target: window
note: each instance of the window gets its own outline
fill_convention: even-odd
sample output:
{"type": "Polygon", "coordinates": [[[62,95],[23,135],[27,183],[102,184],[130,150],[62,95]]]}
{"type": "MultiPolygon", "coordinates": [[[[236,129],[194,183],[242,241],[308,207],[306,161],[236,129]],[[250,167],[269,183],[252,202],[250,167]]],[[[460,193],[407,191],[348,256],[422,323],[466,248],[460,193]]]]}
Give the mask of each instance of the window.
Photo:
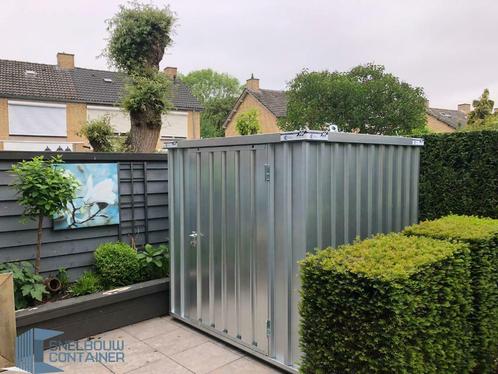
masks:
{"type": "Polygon", "coordinates": [[[66,106],[63,104],[56,104],[40,103],[17,101],[8,101],[9,135],[42,136],[67,136],[66,117],[66,106]]]}
{"type": "Polygon", "coordinates": [[[129,114],[117,107],[93,106],[87,106],[87,119],[92,120],[99,119],[106,115],[110,117],[110,124],[114,129],[116,133],[125,133],[130,131],[131,124],[129,114]]]}

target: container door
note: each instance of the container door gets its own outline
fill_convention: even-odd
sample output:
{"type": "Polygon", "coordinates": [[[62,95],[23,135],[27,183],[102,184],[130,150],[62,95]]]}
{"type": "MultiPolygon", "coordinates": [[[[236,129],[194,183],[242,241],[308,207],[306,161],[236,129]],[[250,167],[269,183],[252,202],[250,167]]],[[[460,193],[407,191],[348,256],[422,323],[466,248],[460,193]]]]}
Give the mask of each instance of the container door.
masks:
{"type": "Polygon", "coordinates": [[[184,317],[262,353],[268,354],[268,338],[267,334],[269,298],[268,205],[267,145],[254,146],[188,149],[185,188],[185,233],[188,237],[183,259],[184,289],[184,317]]]}

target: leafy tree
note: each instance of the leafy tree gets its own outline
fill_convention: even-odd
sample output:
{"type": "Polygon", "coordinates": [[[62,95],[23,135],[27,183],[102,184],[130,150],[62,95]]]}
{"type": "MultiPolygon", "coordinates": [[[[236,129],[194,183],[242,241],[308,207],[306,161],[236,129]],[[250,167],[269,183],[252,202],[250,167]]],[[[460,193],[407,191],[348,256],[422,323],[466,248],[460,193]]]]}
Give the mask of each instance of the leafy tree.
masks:
{"type": "Polygon", "coordinates": [[[251,135],[256,134],[260,132],[260,126],[258,118],[258,113],[256,109],[251,109],[241,114],[237,117],[236,124],[236,128],[240,135],[251,135]]]}
{"type": "Polygon", "coordinates": [[[79,183],[72,174],[66,172],[62,169],[55,166],[63,162],[61,156],[56,156],[49,160],[45,160],[42,156],[38,156],[29,161],[23,161],[12,166],[11,171],[16,177],[12,185],[20,196],[18,200],[19,204],[24,207],[23,217],[38,220],[37,233],[37,240],[35,256],[35,273],[39,274],[41,256],[42,226],[44,217],[50,217],[65,209],[67,205],[75,196],[79,183]]]}
{"type": "Polygon", "coordinates": [[[193,71],[188,74],[181,77],[182,81],[189,86],[193,95],[203,104],[214,98],[220,99],[225,98],[231,98],[240,94],[241,90],[241,86],[238,79],[226,73],[221,73],[217,72],[212,69],[203,69],[199,70],[193,71]]]}
{"type": "Polygon", "coordinates": [[[80,134],[86,137],[95,152],[111,152],[114,150],[113,143],[114,134],[114,130],[110,123],[110,118],[107,114],[101,118],[96,119],[89,121],[83,125],[80,131],[80,134]]]}
{"type": "Polygon", "coordinates": [[[483,119],[475,120],[471,123],[466,125],[463,129],[463,131],[480,131],[487,130],[498,131],[498,113],[494,113],[487,116],[483,119]]]}
{"type": "Polygon", "coordinates": [[[130,77],[122,104],[123,108],[130,112],[131,122],[131,129],[129,134],[128,145],[131,151],[140,152],[151,152],[155,150],[159,138],[161,126],[161,114],[166,112],[170,108],[171,84],[165,76],[159,72],[159,64],[163,57],[165,48],[171,44],[171,37],[172,29],[175,19],[168,7],[162,8],[133,2],[127,7],[122,5],[119,11],[112,19],[108,20],[108,30],[110,37],[105,52],[111,64],[130,77]]]}
{"type": "Polygon", "coordinates": [[[489,89],[484,89],[483,93],[479,99],[473,101],[474,110],[469,113],[468,118],[467,125],[471,126],[480,122],[484,121],[488,116],[492,115],[494,105],[494,101],[489,99],[489,89]]]}
{"type": "Polygon", "coordinates": [[[425,97],[422,88],[413,87],[407,83],[401,81],[394,75],[385,72],[385,68],[381,65],[368,64],[357,66],[347,73],[325,71],[317,72],[302,71],[289,83],[287,117],[280,120],[279,125],[283,130],[294,130],[306,127],[313,129],[323,129],[330,123],[337,124],[342,131],[357,131],[362,133],[381,134],[409,134],[423,130],[426,123],[425,97]]]}
{"type": "Polygon", "coordinates": [[[224,129],[221,127],[228,116],[241,92],[241,86],[238,79],[225,73],[219,73],[211,69],[204,69],[193,71],[186,75],[181,77],[182,81],[189,87],[193,94],[201,103],[205,107],[201,115],[201,135],[203,138],[224,136],[224,129]]]}

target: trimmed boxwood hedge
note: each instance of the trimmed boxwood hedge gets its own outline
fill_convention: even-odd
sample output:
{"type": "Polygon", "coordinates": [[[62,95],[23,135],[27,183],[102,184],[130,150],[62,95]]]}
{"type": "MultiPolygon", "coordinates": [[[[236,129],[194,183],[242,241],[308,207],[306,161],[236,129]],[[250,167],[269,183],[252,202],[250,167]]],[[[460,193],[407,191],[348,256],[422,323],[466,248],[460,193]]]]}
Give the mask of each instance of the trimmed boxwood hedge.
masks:
{"type": "Polygon", "coordinates": [[[120,242],[111,242],[102,244],[95,250],[95,263],[98,274],[101,278],[103,285],[108,288],[114,287],[125,286],[132,284],[139,281],[141,277],[140,272],[140,264],[137,251],[127,244],[120,242]]]}
{"type": "Polygon", "coordinates": [[[333,249],[329,248],[307,256],[301,263],[301,275],[302,283],[300,311],[301,315],[301,344],[303,355],[300,370],[305,373],[341,374],[346,373],[467,373],[472,365],[471,346],[472,327],[468,318],[471,312],[470,268],[470,253],[466,244],[449,242],[423,237],[410,237],[399,234],[378,235],[370,239],[333,249]]]}
{"type": "Polygon", "coordinates": [[[482,131],[480,132],[459,132],[451,134],[437,134],[424,136],[425,144],[421,150],[419,188],[419,213],[420,219],[433,219],[452,214],[477,215],[498,218],[498,131],[482,131]]]}
{"type": "Polygon", "coordinates": [[[474,340],[473,345],[476,362],[475,372],[480,374],[495,373],[498,356],[498,220],[489,218],[481,218],[469,216],[458,216],[452,215],[433,221],[428,221],[406,228],[404,232],[408,235],[420,235],[437,239],[456,240],[463,242],[469,245],[471,251],[472,263],[471,267],[473,298],[473,311],[471,319],[474,326],[474,340]]]}

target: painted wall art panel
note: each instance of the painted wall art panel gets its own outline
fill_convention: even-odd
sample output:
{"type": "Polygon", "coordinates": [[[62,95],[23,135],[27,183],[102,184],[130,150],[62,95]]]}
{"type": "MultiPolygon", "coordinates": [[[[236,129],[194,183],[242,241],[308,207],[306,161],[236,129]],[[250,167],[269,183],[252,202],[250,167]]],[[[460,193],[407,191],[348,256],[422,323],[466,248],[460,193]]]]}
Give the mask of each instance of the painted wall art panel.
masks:
{"type": "Polygon", "coordinates": [[[76,229],[80,228],[119,224],[120,220],[119,214],[118,177],[118,163],[91,163],[87,164],[61,164],[56,166],[74,175],[81,184],[74,200],[68,205],[66,210],[53,217],[53,226],[54,230],[76,229]]]}

